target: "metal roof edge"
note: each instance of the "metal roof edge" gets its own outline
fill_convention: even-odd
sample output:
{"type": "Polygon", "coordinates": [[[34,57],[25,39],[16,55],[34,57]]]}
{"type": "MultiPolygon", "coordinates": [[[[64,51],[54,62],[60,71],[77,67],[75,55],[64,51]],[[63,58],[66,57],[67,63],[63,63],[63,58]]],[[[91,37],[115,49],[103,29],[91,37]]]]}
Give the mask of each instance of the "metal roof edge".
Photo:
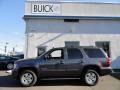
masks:
{"type": "Polygon", "coordinates": [[[116,16],[50,16],[40,15],[42,16],[38,15],[24,15],[23,19],[32,19],[30,18],[35,19],[41,18],[48,19],[120,19],[120,17],[116,16]]]}

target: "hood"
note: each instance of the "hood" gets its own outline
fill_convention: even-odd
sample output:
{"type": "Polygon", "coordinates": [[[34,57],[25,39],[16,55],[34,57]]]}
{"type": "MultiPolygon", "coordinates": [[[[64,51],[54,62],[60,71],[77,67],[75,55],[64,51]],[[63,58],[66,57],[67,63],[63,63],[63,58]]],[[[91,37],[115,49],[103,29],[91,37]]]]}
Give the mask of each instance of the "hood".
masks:
{"type": "Polygon", "coordinates": [[[37,58],[29,58],[27,59],[22,59],[15,61],[16,64],[20,64],[21,66],[26,64],[27,66],[27,64],[32,65],[35,63],[36,59],[37,58]]]}
{"type": "Polygon", "coordinates": [[[35,60],[35,58],[29,58],[25,59],[20,59],[15,62],[19,61],[17,62],[21,61],[30,60],[35,60]]]}

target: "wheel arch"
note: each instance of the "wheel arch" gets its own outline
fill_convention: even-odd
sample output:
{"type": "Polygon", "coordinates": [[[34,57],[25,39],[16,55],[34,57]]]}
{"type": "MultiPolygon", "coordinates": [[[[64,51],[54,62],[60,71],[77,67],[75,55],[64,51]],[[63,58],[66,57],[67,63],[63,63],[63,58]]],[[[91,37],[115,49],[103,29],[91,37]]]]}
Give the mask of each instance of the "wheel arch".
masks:
{"type": "Polygon", "coordinates": [[[22,67],[24,68],[20,68],[18,71],[18,79],[19,77],[23,71],[28,70],[30,70],[34,72],[37,76],[38,78],[38,72],[36,68],[34,67],[22,67]]]}
{"type": "Polygon", "coordinates": [[[83,74],[86,70],[90,69],[95,70],[101,77],[101,70],[99,66],[97,65],[87,65],[83,67],[82,72],[83,74]]]}

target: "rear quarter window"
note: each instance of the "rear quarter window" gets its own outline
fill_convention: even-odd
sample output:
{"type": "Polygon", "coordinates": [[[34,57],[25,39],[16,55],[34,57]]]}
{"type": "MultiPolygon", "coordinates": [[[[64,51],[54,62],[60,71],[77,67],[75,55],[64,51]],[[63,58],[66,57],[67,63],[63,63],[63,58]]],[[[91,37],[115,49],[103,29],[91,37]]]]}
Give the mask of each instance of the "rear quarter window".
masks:
{"type": "Polygon", "coordinates": [[[105,56],[103,52],[99,49],[95,49],[88,48],[84,49],[84,50],[88,57],[93,58],[105,58],[105,56]]]}

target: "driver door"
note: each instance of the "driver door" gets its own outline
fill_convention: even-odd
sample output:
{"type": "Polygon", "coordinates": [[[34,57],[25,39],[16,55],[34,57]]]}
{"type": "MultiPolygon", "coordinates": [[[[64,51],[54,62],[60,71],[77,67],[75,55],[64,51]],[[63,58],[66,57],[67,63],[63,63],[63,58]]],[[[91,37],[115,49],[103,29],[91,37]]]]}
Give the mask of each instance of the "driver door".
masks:
{"type": "Polygon", "coordinates": [[[40,64],[40,68],[41,70],[43,75],[46,76],[50,76],[57,77],[61,75],[61,70],[59,68],[60,63],[64,60],[64,50],[62,49],[54,49],[50,51],[44,56],[45,58],[44,57],[44,62],[42,62],[41,66],[40,64]]]}

